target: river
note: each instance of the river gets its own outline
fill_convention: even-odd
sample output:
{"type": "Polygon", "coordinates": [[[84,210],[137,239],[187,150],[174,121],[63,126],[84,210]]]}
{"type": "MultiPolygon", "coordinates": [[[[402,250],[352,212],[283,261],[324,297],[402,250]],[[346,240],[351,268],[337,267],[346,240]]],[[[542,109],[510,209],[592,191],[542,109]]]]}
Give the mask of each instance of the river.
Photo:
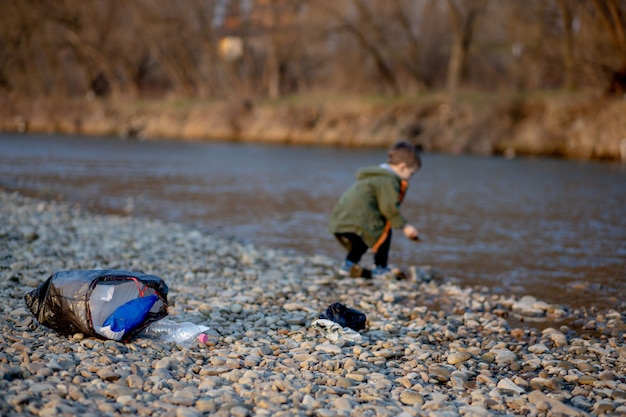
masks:
{"type": "MultiPolygon", "coordinates": [[[[423,240],[415,244],[396,232],[389,262],[400,267],[430,265],[461,285],[483,285],[500,294],[533,295],[544,301],[570,307],[614,308],[624,312],[626,304],[626,166],[612,163],[577,162],[551,159],[520,158],[509,160],[503,158],[424,154],[424,167],[413,178],[401,210],[420,231],[423,240]]],[[[383,162],[386,151],[205,142],[161,141],[125,141],[120,139],[37,135],[0,134],[0,186],[36,197],[76,202],[93,211],[108,213],[125,213],[187,224],[259,245],[292,250],[307,255],[323,254],[336,258],[338,265],[345,253],[327,230],[328,213],[342,192],[352,183],[358,167],[383,162]]]]}

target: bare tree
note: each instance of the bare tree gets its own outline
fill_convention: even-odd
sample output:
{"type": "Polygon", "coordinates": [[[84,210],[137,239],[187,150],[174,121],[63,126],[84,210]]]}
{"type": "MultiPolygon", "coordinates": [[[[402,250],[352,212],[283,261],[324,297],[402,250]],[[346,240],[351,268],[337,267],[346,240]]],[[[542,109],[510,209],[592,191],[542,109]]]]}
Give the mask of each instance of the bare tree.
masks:
{"type": "Polygon", "coordinates": [[[253,9],[252,17],[256,18],[254,22],[255,35],[260,41],[255,43],[264,57],[264,62],[262,66],[264,86],[266,95],[274,99],[280,97],[287,88],[290,69],[295,66],[293,60],[295,48],[302,48],[301,42],[306,40],[301,38],[298,28],[303,24],[299,17],[303,2],[298,0],[267,0],[259,2],[258,6],[253,9]]]}
{"type": "Polygon", "coordinates": [[[67,0],[60,2],[42,0],[29,4],[26,11],[32,14],[44,27],[49,26],[58,42],[58,50],[48,50],[48,54],[66,50],[70,52],[77,65],[82,70],[88,89],[95,90],[97,94],[111,93],[117,96],[123,92],[123,86],[115,72],[116,57],[110,55],[109,43],[117,8],[117,2],[85,2],[73,0],[67,0]]]}
{"type": "Polygon", "coordinates": [[[571,7],[568,0],[558,0],[558,5],[561,11],[563,30],[563,57],[565,73],[564,74],[563,86],[568,90],[574,89],[574,50],[573,19],[571,7]]]}
{"type": "Polygon", "coordinates": [[[486,4],[486,0],[467,0],[463,1],[447,0],[450,16],[451,26],[453,35],[449,63],[447,81],[447,89],[452,95],[456,94],[460,81],[466,70],[469,51],[472,43],[476,23],[486,4]]]}
{"type": "Polygon", "coordinates": [[[607,90],[609,93],[622,94],[626,92],[626,34],[624,17],[625,2],[621,0],[593,0],[593,4],[602,25],[610,37],[614,53],[615,61],[605,64],[605,68],[609,74],[609,84],[607,90]]]}
{"type": "Polygon", "coordinates": [[[518,90],[591,88],[616,94],[626,92],[626,0],[558,0],[551,2],[540,0],[493,2],[486,0],[268,0],[187,0],[183,5],[166,0],[3,0],[0,18],[0,93],[27,96],[82,95],[91,92],[97,95],[206,97],[255,96],[274,98],[304,91],[329,90],[339,92],[406,94],[441,88],[453,93],[463,85],[485,90],[518,90]],[[230,45],[229,54],[224,54],[224,45],[230,45]]]}
{"type": "Polygon", "coordinates": [[[339,2],[322,0],[318,0],[313,4],[324,9],[332,18],[336,20],[341,30],[345,31],[354,37],[360,47],[368,56],[372,58],[378,73],[385,86],[394,94],[398,94],[400,91],[396,75],[392,68],[391,64],[380,47],[373,38],[368,35],[370,32],[377,33],[380,41],[380,33],[376,26],[372,21],[372,14],[363,0],[353,0],[349,6],[353,6],[357,11],[356,16],[352,19],[345,10],[337,7],[346,4],[339,2]]]}

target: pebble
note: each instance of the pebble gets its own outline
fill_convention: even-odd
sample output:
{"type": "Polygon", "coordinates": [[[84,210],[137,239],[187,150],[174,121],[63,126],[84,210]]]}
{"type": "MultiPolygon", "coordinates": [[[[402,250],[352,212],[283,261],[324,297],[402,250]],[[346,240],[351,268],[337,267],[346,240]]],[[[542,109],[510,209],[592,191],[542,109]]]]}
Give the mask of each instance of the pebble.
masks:
{"type": "Polygon", "coordinates": [[[516,359],[517,361],[517,355],[513,352],[507,349],[500,349],[496,351],[495,362],[500,365],[501,364],[512,364],[516,359]]]}
{"type": "Polygon", "coordinates": [[[413,406],[417,405],[421,405],[424,403],[424,399],[422,395],[416,391],[410,390],[404,390],[400,395],[400,400],[403,404],[413,406]]]}
{"type": "Polygon", "coordinates": [[[454,365],[464,362],[471,358],[472,356],[470,353],[466,352],[455,352],[450,355],[447,360],[448,363],[454,365]]]}
{"type": "Polygon", "coordinates": [[[11,417],[26,415],[130,415],[162,417],[236,416],[414,416],[418,415],[480,417],[495,415],[553,416],[622,415],[626,412],[626,359],[624,313],[613,311],[595,315],[587,311],[570,311],[527,296],[517,299],[505,294],[491,294],[486,288],[461,288],[427,267],[414,267],[411,276],[429,279],[361,281],[334,277],[337,261],[320,255],[307,257],[285,251],[254,246],[178,224],[121,216],[93,214],[63,202],[45,202],[0,190],[0,327],[0,415],[11,417]],[[126,344],[89,338],[80,333],[66,338],[39,324],[24,304],[23,296],[56,271],[68,269],[134,269],[162,277],[168,285],[169,319],[208,326],[207,339],[187,347],[139,336],[126,344]],[[359,332],[361,339],[331,338],[310,325],[328,305],[340,301],[367,314],[368,328],[359,332]],[[507,317],[528,317],[527,323],[554,319],[554,325],[541,330],[508,326],[507,317]],[[590,331],[582,335],[558,323],[562,320],[583,323],[590,331]]]}
{"type": "Polygon", "coordinates": [[[533,345],[528,348],[529,352],[537,354],[542,354],[548,352],[549,350],[546,345],[542,343],[538,343],[533,345]]]}
{"type": "Polygon", "coordinates": [[[522,394],[525,390],[517,385],[512,381],[508,378],[504,378],[497,383],[497,388],[504,390],[512,391],[518,394],[522,394]]]}

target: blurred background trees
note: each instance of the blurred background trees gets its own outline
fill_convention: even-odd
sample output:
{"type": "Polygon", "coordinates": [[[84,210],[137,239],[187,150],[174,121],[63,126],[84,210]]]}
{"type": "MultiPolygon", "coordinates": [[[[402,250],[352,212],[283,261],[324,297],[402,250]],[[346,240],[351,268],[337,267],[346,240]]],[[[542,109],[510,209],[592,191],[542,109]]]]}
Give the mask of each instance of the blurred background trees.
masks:
{"type": "Polygon", "coordinates": [[[626,0],[444,0],[189,0],[174,2],[167,0],[2,0],[0,18],[0,94],[20,97],[65,96],[193,97],[217,99],[239,96],[275,98],[296,93],[332,92],[394,95],[446,90],[453,93],[460,89],[498,92],[546,90],[589,90],[610,94],[626,94],[626,0]]]}

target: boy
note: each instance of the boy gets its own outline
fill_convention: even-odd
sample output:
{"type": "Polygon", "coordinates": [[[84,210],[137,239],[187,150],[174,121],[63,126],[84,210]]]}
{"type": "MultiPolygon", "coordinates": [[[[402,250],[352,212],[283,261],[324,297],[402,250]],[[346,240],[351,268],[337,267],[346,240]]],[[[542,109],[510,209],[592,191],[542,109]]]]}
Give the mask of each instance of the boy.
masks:
{"type": "Polygon", "coordinates": [[[345,261],[338,272],[344,276],[361,277],[362,271],[358,264],[369,247],[373,251],[375,267],[372,271],[372,277],[379,278],[390,276],[391,271],[388,265],[388,255],[390,248],[392,228],[401,229],[406,237],[414,240],[418,240],[418,230],[406,221],[399,211],[399,207],[405,194],[409,180],[421,167],[421,158],[415,146],[406,141],[400,141],[389,147],[386,164],[361,168],[357,173],[357,181],[345,191],[333,209],[330,220],[329,230],[348,251],[345,261]]]}

